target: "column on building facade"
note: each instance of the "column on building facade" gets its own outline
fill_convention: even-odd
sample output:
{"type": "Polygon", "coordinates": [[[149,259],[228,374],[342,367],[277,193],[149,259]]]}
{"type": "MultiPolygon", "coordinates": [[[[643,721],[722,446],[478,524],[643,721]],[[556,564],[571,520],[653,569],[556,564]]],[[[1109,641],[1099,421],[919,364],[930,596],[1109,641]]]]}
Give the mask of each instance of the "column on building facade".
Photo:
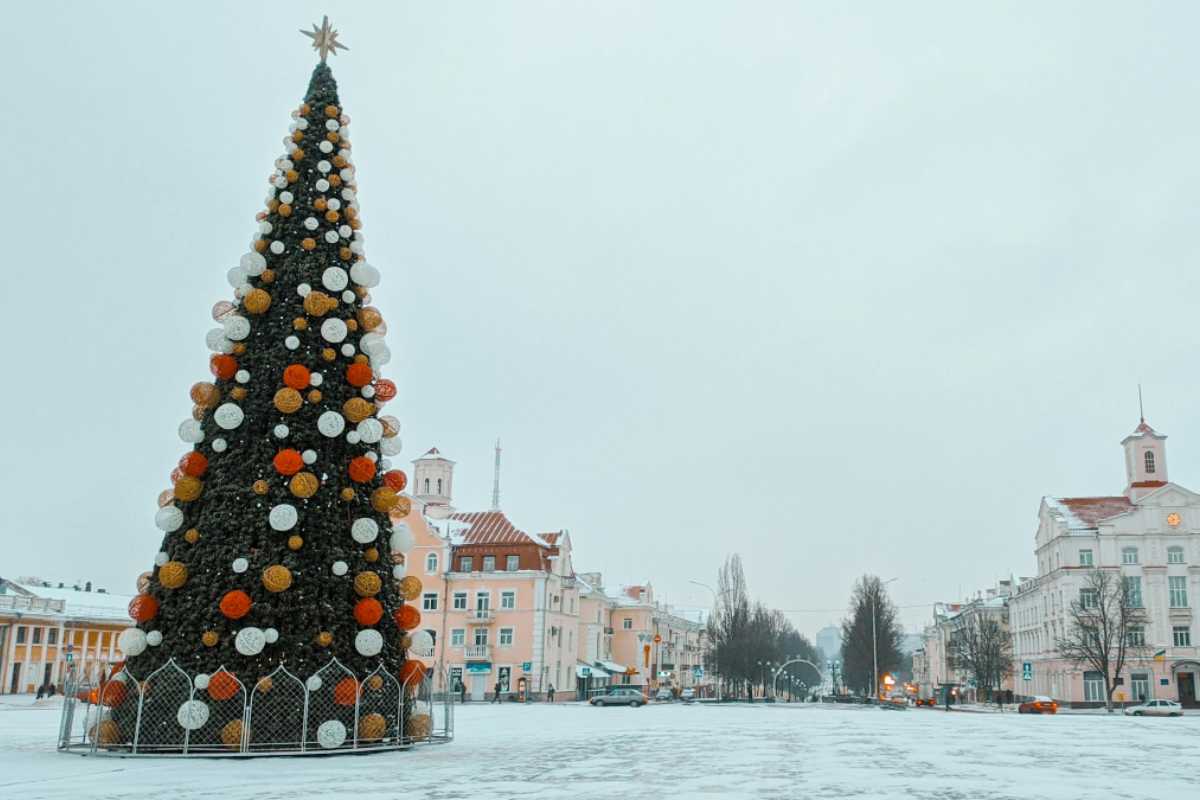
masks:
{"type": "Polygon", "coordinates": [[[64,655],[66,646],[65,635],[65,620],[60,620],[57,629],[57,644],[55,653],[55,657],[51,680],[53,684],[57,685],[65,682],[65,657],[64,655]]]}
{"type": "MultiPolygon", "coordinates": [[[[0,686],[0,692],[7,693],[12,690],[12,668],[15,662],[16,656],[16,650],[17,632],[20,620],[18,616],[9,627],[9,636],[7,645],[7,653],[5,661],[5,672],[0,678],[4,682],[0,686]]],[[[19,682],[17,689],[19,692],[19,682]]]]}

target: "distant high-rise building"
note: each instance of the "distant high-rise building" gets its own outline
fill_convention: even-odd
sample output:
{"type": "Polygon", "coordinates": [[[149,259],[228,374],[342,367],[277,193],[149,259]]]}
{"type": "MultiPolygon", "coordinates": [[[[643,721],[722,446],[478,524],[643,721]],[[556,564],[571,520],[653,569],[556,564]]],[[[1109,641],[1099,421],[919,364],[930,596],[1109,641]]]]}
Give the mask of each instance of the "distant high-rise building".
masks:
{"type": "Polygon", "coordinates": [[[840,658],[841,644],[841,631],[839,627],[833,625],[829,625],[817,632],[816,639],[816,647],[827,661],[840,658]]]}

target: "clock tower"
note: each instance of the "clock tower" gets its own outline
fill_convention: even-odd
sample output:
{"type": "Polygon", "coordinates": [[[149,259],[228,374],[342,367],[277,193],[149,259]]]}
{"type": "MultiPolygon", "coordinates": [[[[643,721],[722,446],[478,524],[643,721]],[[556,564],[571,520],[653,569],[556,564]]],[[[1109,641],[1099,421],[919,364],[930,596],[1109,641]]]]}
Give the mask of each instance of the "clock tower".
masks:
{"type": "Polygon", "coordinates": [[[1166,436],[1158,433],[1142,418],[1135,431],[1123,439],[1121,443],[1124,448],[1127,479],[1125,494],[1131,501],[1135,501],[1166,484],[1168,480],[1165,453],[1165,442],[1166,436]]]}

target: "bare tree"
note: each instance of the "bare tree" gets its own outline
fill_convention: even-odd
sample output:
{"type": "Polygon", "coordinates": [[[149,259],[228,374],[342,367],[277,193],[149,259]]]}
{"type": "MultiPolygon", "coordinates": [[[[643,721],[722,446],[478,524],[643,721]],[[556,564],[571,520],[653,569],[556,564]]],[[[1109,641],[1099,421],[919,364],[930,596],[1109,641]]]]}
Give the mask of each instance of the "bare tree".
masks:
{"type": "Polygon", "coordinates": [[[971,674],[975,679],[977,688],[992,694],[997,700],[998,706],[1002,702],[999,690],[1004,680],[1012,671],[1012,654],[1011,641],[1008,631],[997,616],[976,610],[968,615],[966,621],[950,635],[950,655],[954,666],[971,674]]]}
{"type": "Polygon", "coordinates": [[[1145,652],[1144,631],[1148,618],[1141,602],[1140,592],[1117,571],[1095,569],[1087,574],[1079,597],[1071,602],[1068,614],[1070,619],[1067,631],[1056,643],[1057,649],[1067,658],[1079,665],[1084,665],[1103,675],[1106,709],[1112,713],[1112,698],[1118,679],[1129,659],[1145,652]]]}

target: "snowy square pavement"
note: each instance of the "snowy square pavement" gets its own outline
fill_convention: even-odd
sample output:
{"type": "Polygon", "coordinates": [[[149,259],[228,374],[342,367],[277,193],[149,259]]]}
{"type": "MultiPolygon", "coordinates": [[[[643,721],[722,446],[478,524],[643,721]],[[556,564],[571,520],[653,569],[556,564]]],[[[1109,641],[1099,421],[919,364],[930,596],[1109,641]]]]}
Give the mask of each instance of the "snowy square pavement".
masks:
{"type": "Polygon", "coordinates": [[[53,750],[59,706],[36,705],[27,697],[0,698],[0,798],[86,800],[95,798],[203,800],[273,800],[280,797],[469,799],[546,798],[646,800],[713,798],[909,798],[963,800],[1153,798],[1157,800],[1200,799],[1200,715],[1174,719],[1140,719],[1100,715],[1031,716],[960,713],[923,709],[896,712],[841,706],[654,705],[643,708],[594,708],[575,704],[516,706],[469,705],[457,709],[457,741],[407,752],[331,757],[295,757],[249,760],[187,759],[119,759],[58,754],[53,750]]]}

